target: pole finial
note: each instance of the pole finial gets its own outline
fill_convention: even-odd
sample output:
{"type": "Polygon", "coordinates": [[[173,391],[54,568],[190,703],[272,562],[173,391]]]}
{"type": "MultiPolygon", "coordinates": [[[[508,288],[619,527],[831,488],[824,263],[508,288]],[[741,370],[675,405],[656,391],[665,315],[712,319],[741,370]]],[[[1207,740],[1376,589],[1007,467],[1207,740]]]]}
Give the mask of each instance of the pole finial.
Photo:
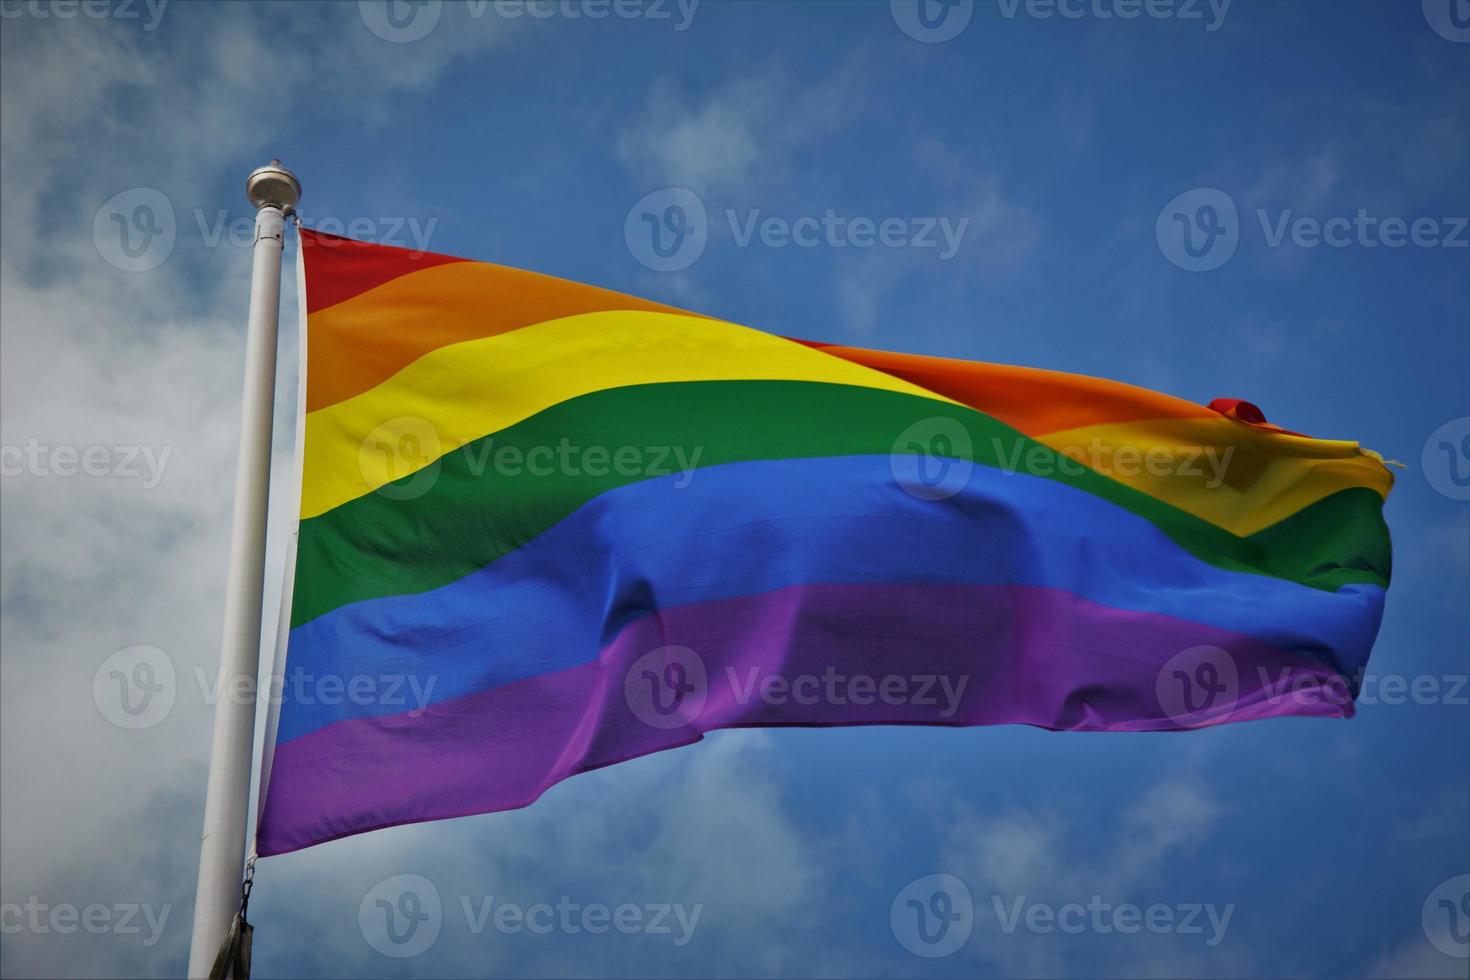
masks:
{"type": "Polygon", "coordinates": [[[288,214],[292,212],[301,195],[301,184],[294,174],[283,166],[279,159],[273,159],[270,164],[257,168],[247,177],[246,190],[248,198],[258,208],[273,206],[288,214]]]}

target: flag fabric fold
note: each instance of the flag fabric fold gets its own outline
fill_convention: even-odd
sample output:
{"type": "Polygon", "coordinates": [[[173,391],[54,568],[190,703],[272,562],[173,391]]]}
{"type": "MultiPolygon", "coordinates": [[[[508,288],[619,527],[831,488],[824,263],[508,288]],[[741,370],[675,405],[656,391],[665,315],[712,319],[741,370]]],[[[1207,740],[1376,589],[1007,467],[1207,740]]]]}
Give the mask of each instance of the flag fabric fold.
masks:
{"type": "Polygon", "coordinates": [[[1382,615],[1391,551],[1381,509],[1393,479],[1378,457],[1350,441],[1312,438],[1272,425],[1252,403],[1222,398],[1206,406],[1117,382],[1057,372],[792,340],[597,288],[512,269],[303,231],[308,331],[300,523],[282,699],[256,849],[271,855],[383,826],[522,807],[565,777],[742,726],[1019,723],[1061,730],[1154,732],[1289,715],[1347,717],[1382,615]]]}

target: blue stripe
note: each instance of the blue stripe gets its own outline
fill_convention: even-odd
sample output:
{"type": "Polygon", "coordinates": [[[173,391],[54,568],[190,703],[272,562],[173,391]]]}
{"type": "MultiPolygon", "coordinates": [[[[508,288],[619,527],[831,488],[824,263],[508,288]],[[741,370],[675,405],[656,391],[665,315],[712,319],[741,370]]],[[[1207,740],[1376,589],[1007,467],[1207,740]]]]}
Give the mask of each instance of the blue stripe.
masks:
{"type": "Polygon", "coordinates": [[[661,608],[754,594],[799,584],[922,583],[1041,586],[1068,590],[1095,603],[1203,623],[1317,658],[1348,675],[1364,665],[1381,616],[1384,592],[1374,585],[1350,585],[1333,594],[1274,577],[1222,570],[1189,555],[1150,522],[1098,497],[1054,481],[975,466],[958,495],[933,502],[909,494],[896,482],[888,455],[732,463],[623,486],[593,499],[547,532],[474,574],[426,593],[365,600],[339,608],[292,630],[278,741],[287,741],[342,719],[396,714],[416,706],[427,684],[430,704],[588,662],[630,621],[661,608]],[[420,685],[393,687],[401,675],[420,685]]]}

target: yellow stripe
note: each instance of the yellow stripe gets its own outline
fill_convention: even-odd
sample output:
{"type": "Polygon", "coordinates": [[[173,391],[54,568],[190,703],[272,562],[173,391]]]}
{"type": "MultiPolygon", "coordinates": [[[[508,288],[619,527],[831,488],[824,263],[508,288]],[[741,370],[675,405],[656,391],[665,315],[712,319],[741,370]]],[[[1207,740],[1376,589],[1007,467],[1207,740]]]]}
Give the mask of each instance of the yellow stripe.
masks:
{"type": "MultiPolygon", "coordinates": [[[[795,380],[853,385],[951,401],[910,383],[769,334],[725,322],[687,315],[628,311],[607,311],[551,320],[490,337],[450,345],[429,352],[371,390],[307,414],[301,519],[310,518],[425,468],[442,455],[571,398],[608,388],[659,382],[731,380],[795,380]]],[[[425,491],[412,481],[392,491],[412,495],[425,491]]]]}
{"type": "Polygon", "coordinates": [[[1353,487],[1368,487],[1386,497],[1393,478],[1384,466],[1354,442],[1305,438],[1255,428],[1223,416],[1218,419],[1164,419],[1090,426],[1045,434],[1039,441],[1115,479],[1241,536],[1253,534],[1338,491],[1353,487]]]}
{"type": "Polygon", "coordinates": [[[671,307],[593,287],[502,266],[473,262],[456,262],[409,273],[309,315],[308,362],[331,365],[331,371],[309,373],[307,388],[307,411],[315,411],[366,392],[421,357],[438,348],[500,334],[538,322],[608,310],[686,313],[671,307]]]}

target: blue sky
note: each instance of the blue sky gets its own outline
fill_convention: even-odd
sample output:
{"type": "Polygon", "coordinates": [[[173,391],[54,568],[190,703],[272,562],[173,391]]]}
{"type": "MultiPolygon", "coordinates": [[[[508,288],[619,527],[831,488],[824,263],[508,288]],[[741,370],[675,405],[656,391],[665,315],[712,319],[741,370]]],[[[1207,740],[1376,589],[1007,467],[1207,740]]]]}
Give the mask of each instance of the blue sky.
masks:
{"type": "MultiPolygon", "coordinates": [[[[1359,441],[1404,465],[1386,511],[1395,541],[1395,580],[1369,671],[1371,699],[1350,723],[1289,719],[1172,735],[1063,735],[1018,728],[722,732],[698,745],[574,778],[523,811],[387,830],[260,862],[254,901],[257,975],[1465,976],[1465,950],[1430,919],[1470,884],[1470,663],[1470,507],[1463,489],[1470,421],[1470,55],[1464,2],[990,3],[895,9],[885,2],[498,5],[316,5],[106,4],[92,8],[4,2],[0,34],[4,202],[0,297],[4,446],[107,446],[112,472],[91,480],[30,467],[4,476],[0,859],[0,971],[7,975],[179,975],[187,952],[209,724],[207,681],[216,668],[249,256],[227,231],[251,220],[240,186],[248,170],[278,155],[303,179],[302,215],[316,227],[543,271],[688,307],[786,335],[1069,370],[1125,380],[1196,400],[1243,397],[1289,429],[1359,441]],[[493,909],[560,901],[586,906],[700,909],[688,933],[497,929],[493,909]],[[174,675],[169,710],[144,729],[119,728],[92,684],[112,655],[140,644],[162,652],[174,675]],[[970,936],[947,956],[923,958],[889,913],[911,883],[938,873],[971,897],[970,936]],[[1093,902],[1196,911],[1201,932],[1005,928],[1014,910],[1093,902]],[[963,228],[954,246],[839,244],[820,235],[799,246],[743,229],[829,214],[903,229],[963,228]],[[389,957],[358,909],[404,885],[438,895],[438,935],[415,957],[389,957]],[[635,208],[670,187],[703,209],[703,251],[659,272],[635,208]],[[111,221],[150,203],[161,237],[127,255],[111,221]],[[96,935],[25,909],[97,903],[112,911],[96,935]],[[156,481],[121,464],[127,446],[160,462],[156,481]],[[1173,213],[1190,223],[1197,259],[1183,250],[1173,213]],[[1208,203],[1229,227],[1207,239],[1208,203]],[[1391,677],[1426,693],[1397,697],[1391,677]]],[[[289,278],[283,307],[277,462],[289,460],[294,410],[296,297],[289,278]]]]}

